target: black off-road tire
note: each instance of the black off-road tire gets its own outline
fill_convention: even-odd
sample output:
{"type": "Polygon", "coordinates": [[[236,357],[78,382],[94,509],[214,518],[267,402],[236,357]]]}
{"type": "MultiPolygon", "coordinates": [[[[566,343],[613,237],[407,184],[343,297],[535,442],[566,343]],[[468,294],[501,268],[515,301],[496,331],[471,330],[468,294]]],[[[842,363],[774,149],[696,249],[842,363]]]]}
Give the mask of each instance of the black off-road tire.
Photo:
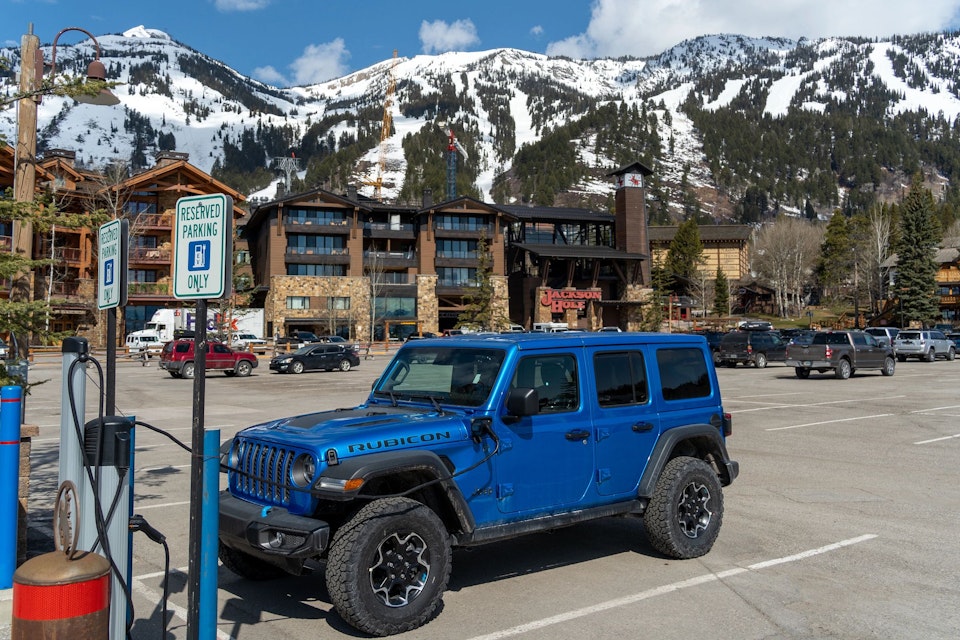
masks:
{"type": "Polygon", "coordinates": [[[849,361],[845,359],[841,359],[834,370],[835,378],[845,380],[850,378],[853,373],[853,369],[849,361]]]}
{"type": "Polygon", "coordinates": [[[796,377],[802,379],[808,379],[810,375],[810,369],[803,367],[795,367],[795,373],[796,377]]]}
{"type": "Polygon", "coordinates": [[[754,364],[756,368],[765,368],[767,365],[767,359],[764,353],[757,353],[754,360],[754,364]]]}
{"type": "Polygon", "coordinates": [[[277,578],[286,574],[284,570],[261,559],[218,543],[218,556],[222,564],[233,573],[250,580],[261,581],[277,578]]]}
{"type": "Polygon", "coordinates": [[[368,504],[336,532],[328,554],[326,573],[327,588],[336,610],[344,620],[359,630],[377,636],[393,635],[420,627],[435,615],[438,610],[449,579],[451,563],[451,545],[446,529],[437,515],[424,505],[408,498],[384,498],[368,504]]]}
{"type": "Polygon", "coordinates": [[[720,531],[723,514],[723,499],[720,481],[711,466],[701,459],[689,457],[677,457],[667,463],[658,479],[652,496],[644,514],[644,521],[650,542],[656,550],[671,558],[688,559],[702,556],[710,551],[720,531]]]}
{"type": "Polygon", "coordinates": [[[896,364],[893,357],[887,357],[884,361],[883,367],[881,368],[881,372],[883,376],[893,376],[895,372],[895,368],[896,364]]]}
{"type": "Polygon", "coordinates": [[[249,361],[241,361],[237,363],[235,369],[236,375],[240,377],[246,377],[250,375],[253,368],[249,361]]]}

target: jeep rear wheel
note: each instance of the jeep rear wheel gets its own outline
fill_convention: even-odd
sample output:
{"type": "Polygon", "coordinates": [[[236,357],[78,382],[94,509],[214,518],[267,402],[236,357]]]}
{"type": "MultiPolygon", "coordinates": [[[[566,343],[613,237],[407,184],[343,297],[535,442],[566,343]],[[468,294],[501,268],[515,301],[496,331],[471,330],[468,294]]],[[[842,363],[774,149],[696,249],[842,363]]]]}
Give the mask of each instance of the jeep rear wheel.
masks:
{"type": "Polygon", "coordinates": [[[685,559],[699,557],[710,551],[718,535],[721,526],[723,513],[723,499],[720,482],[712,467],[701,459],[689,457],[677,457],[666,464],[658,480],[652,496],[644,514],[644,520],[650,541],[655,549],[672,558],[685,559]]]}
{"type": "Polygon", "coordinates": [[[369,503],[336,532],[328,554],[326,577],[328,591],[338,612],[349,624],[366,633],[379,636],[398,634],[421,626],[437,612],[450,575],[451,547],[449,538],[442,522],[432,510],[420,503],[406,498],[386,498],[369,503]]]}

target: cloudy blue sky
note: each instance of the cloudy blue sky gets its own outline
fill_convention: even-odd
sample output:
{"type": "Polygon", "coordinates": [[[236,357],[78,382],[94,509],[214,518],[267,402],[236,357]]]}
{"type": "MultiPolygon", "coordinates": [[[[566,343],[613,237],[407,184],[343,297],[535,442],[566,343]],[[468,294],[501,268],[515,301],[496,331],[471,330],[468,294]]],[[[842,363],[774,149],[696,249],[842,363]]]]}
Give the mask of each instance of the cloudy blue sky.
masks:
{"type": "MultiPolygon", "coordinates": [[[[960,26],[960,0],[927,0],[920,6],[900,0],[617,0],[412,0],[407,2],[372,0],[170,0],[154,3],[119,0],[0,0],[0,46],[17,46],[31,22],[42,43],[50,43],[61,29],[76,26],[98,35],[120,33],[138,25],[167,32],[172,38],[223,62],[242,73],[279,86],[306,84],[330,79],[390,58],[395,50],[403,57],[452,51],[474,51],[505,47],[578,58],[652,55],[694,36],[719,33],[814,38],[837,35],[882,36],[954,29],[960,26]]],[[[67,32],[58,41],[66,45],[83,39],[83,33],[67,32]]]]}

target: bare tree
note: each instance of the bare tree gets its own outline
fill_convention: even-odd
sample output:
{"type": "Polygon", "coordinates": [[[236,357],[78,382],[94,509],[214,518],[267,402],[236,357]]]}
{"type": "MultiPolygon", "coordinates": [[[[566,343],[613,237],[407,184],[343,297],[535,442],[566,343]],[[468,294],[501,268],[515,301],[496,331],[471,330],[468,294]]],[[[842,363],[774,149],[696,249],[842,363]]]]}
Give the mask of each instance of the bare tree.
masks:
{"type": "Polygon", "coordinates": [[[800,310],[804,286],[810,279],[814,265],[819,254],[822,237],[822,227],[800,219],[780,216],[774,222],[765,224],[757,234],[754,244],[753,268],[757,275],[774,289],[778,314],[783,317],[800,310]]]}
{"type": "Polygon", "coordinates": [[[879,312],[879,301],[885,297],[885,286],[889,273],[889,268],[883,265],[891,256],[890,244],[892,229],[892,217],[889,211],[880,205],[876,205],[867,212],[866,238],[861,255],[865,267],[864,272],[867,276],[867,285],[871,294],[871,305],[874,313],[879,312]]]}

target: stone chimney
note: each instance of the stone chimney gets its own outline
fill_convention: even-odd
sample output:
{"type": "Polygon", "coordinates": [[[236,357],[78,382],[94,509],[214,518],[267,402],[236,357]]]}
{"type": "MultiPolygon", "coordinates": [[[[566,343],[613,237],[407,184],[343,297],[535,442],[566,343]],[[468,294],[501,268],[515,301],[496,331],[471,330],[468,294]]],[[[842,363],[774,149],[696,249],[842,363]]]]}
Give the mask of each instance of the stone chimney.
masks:
{"type": "Polygon", "coordinates": [[[356,202],[358,198],[357,197],[357,189],[356,185],[347,185],[347,191],[346,195],[347,199],[356,202]]]}
{"type": "Polygon", "coordinates": [[[641,254],[646,257],[641,263],[642,285],[649,287],[651,283],[651,255],[648,236],[648,224],[645,206],[645,179],[654,172],[640,162],[634,162],[607,174],[615,179],[616,188],[615,199],[615,248],[632,254],[641,254]]]}
{"type": "Polygon", "coordinates": [[[423,189],[422,204],[422,208],[426,209],[433,206],[433,202],[432,189],[428,188],[423,189]]]}
{"type": "Polygon", "coordinates": [[[184,152],[166,151],[158,151],[155,155],[155,167],[161,167],[166,166],[180,161],[187,162],[189,161],[189,154],[184,152]]]}

